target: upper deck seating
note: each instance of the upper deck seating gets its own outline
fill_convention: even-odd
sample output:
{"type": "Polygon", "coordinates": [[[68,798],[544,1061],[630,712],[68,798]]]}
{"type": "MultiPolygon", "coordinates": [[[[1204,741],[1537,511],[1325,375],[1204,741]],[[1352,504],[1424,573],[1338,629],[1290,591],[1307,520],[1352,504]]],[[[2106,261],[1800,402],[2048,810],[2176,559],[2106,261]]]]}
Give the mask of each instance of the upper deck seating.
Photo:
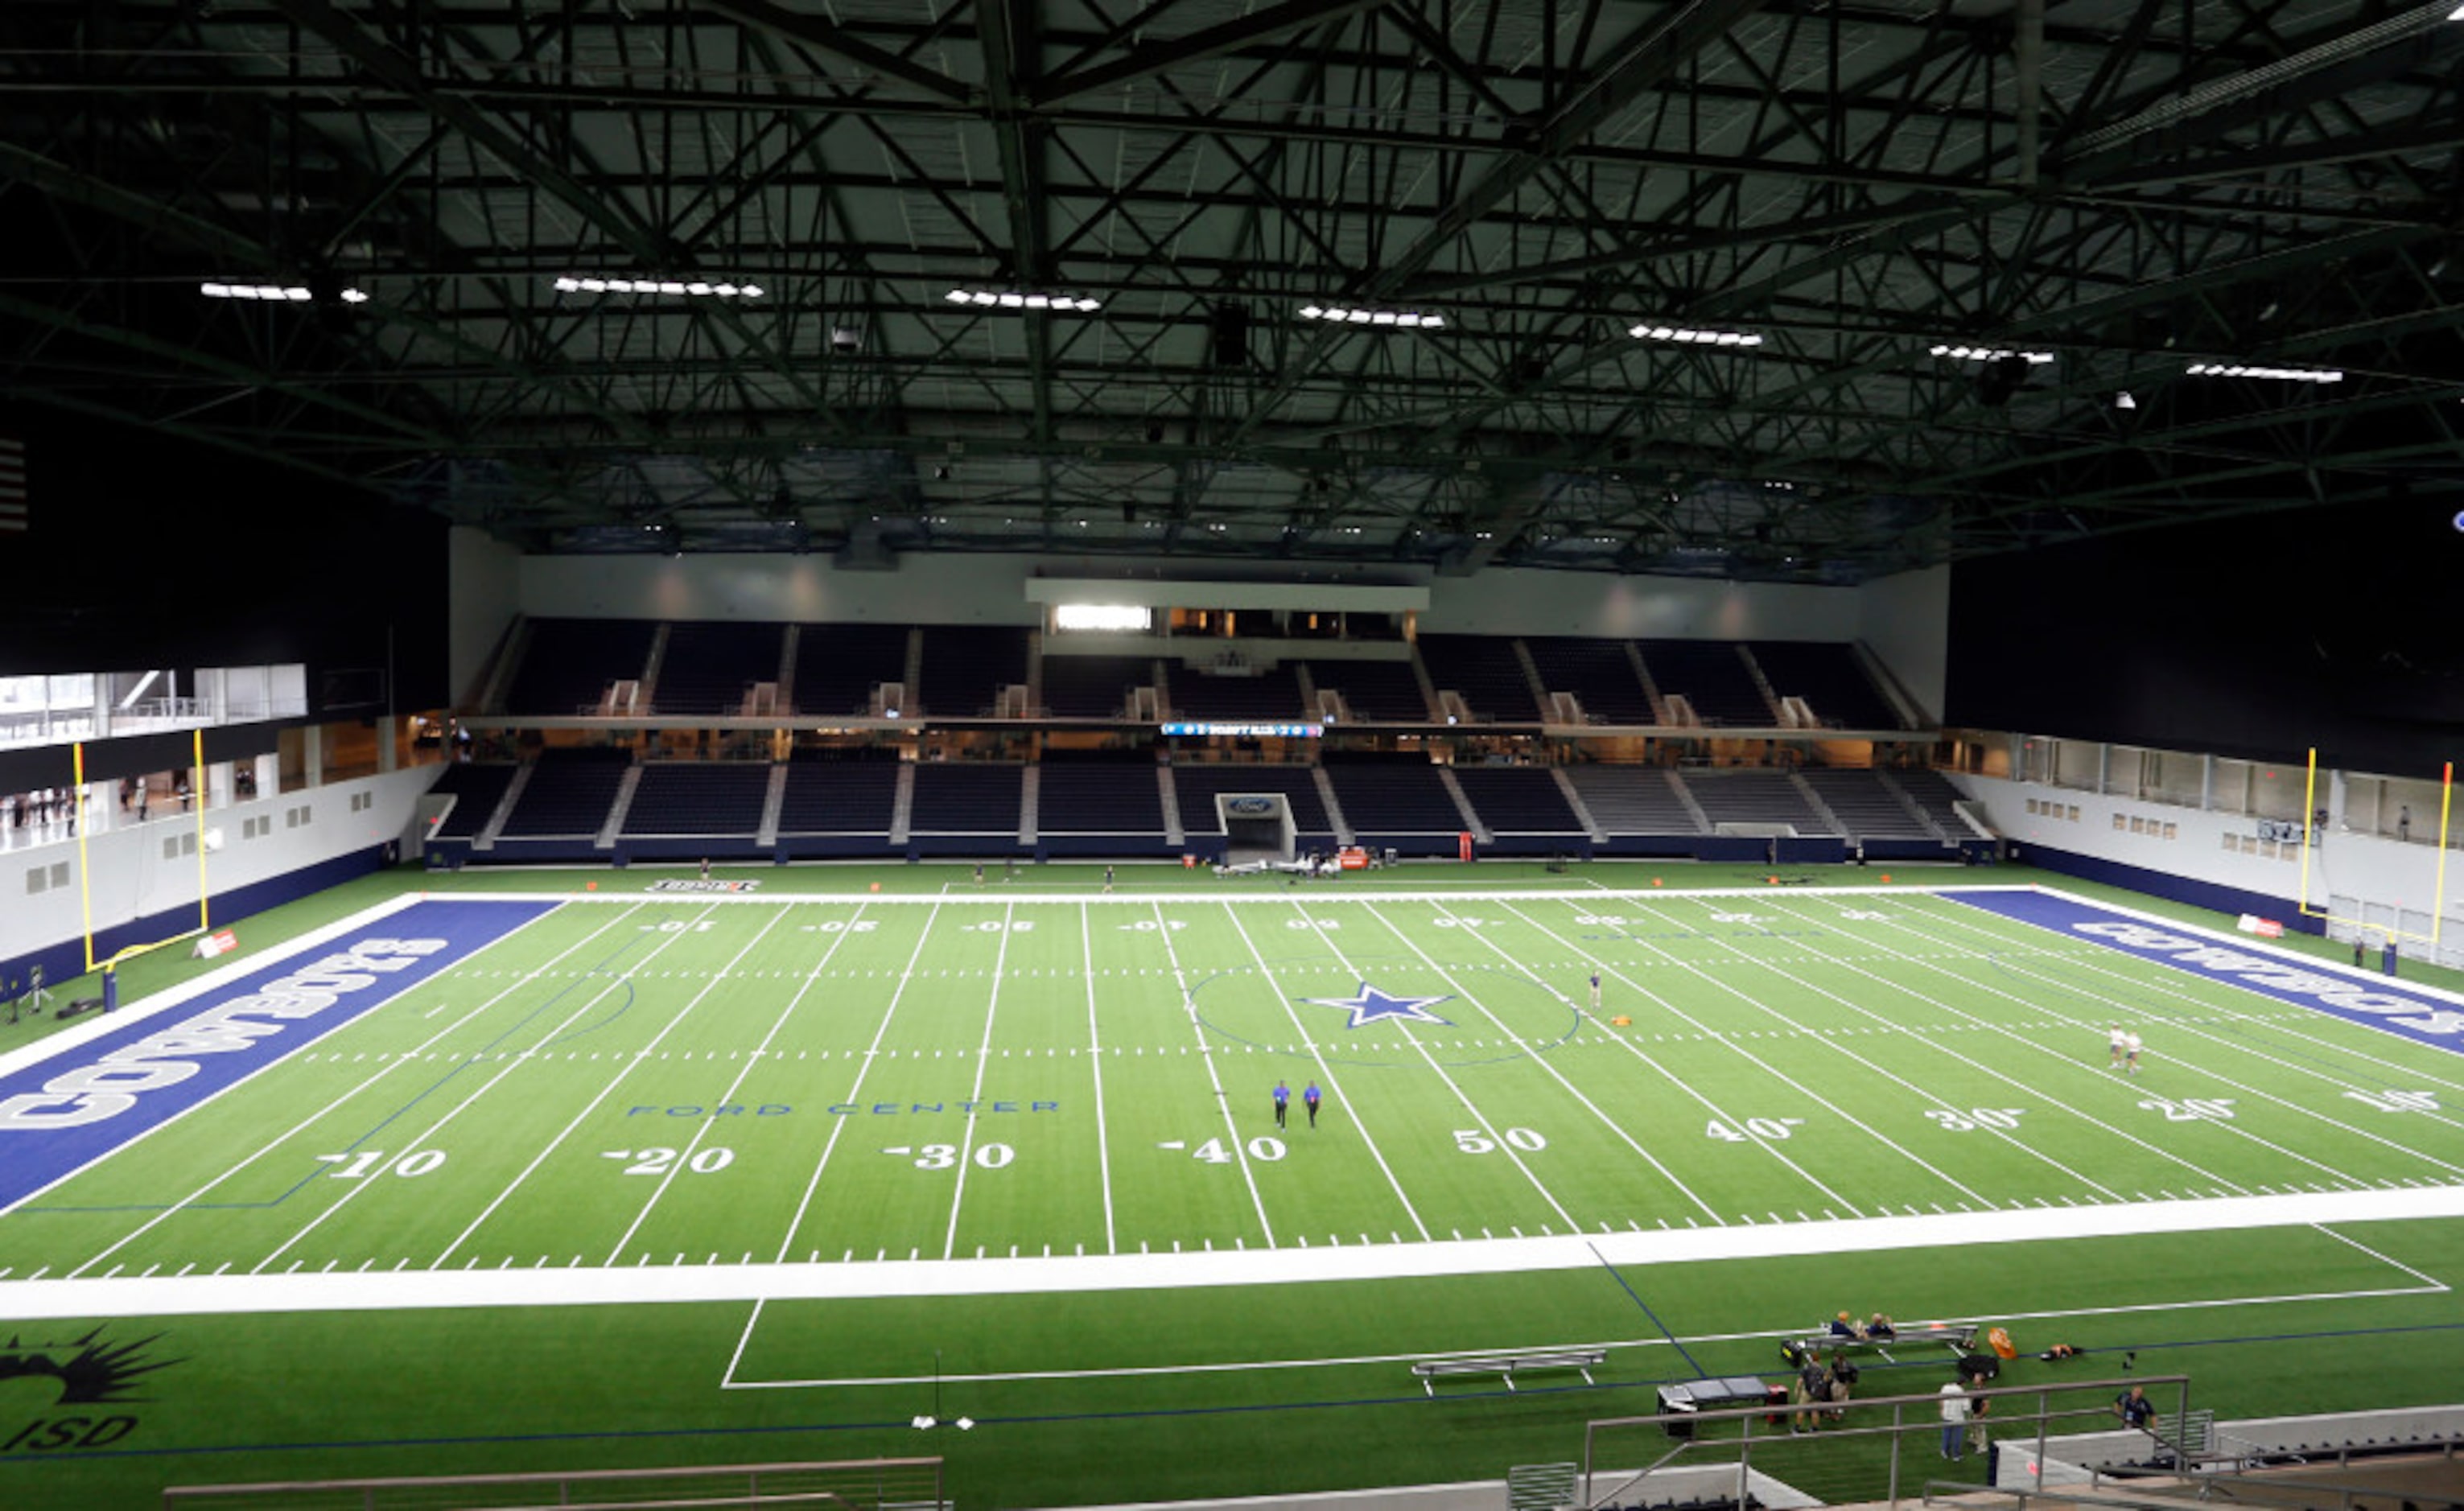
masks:
{"type": "Polygon", "coordinates": [[[589,620],[546,618],[531,621],[521,661],[506,691],[505,706],[507,712],[567,718],[591,712],[600,704],[610,683],[642,678],[658,625],[653,622],[633,620],[589,620]]]}
{"type": "Polygon", "coordinates": [[[909,693],[924,714],[941,719],[987,716],[994,712],[1002,687],[1027,684],[1028,631],[1023,627],[924,625],[918,689],[909,693]]]}
{"type": "Polygon", "coordinates": [[[1547,691],[1574,693],[1592,722],[1614,725],[1650,725],[1656,720],[1649,697],[1636,672],[1627,641],[1571,637],[1525,637],[1525,643],[1547,691]]]}
{"type": "Polygon", "coordinates": [[[898,683],[904,678],[910,631],[908,626],[871,624],[810,624],[801,626],[792,700],[796,713],[808,717],[860,716],[869,712],[873,690],[882,683],[898,683]]]}
{"type": "Polygon", "coordinates": [[[1405,661],[1340,660],[1313,660],[1308,664],[1312,683],[1317,689],[1338,690],[1353,717],[1362,722],[1430,723],[1432,714],[1411,664],[1405,661]]]}
{"type": "Polygon", "coordinates": [[[1824,727],[1863,730],[1901,729],[1903,723],[1871,681],[1849,644],[1832,642],[1756,642],[1749,645],[1775,696],[1802,698],[1824,727]]]}
{"type": "Polygon", "coordinates": [[[1215,674],[1183,666],[1168,666],[1169,705],[1174,718],[1257,722],[1284,722],[1299,720],[1307,716],[1296,673],[1290,665],[1280,665],[1256,675],[1215,674]]]}
{"type": "Polygon", "coordinates": [[[1133,656],[1045,654],[1042,663],[1042,691],[1044,704],[1056,718],[1116,719],[1124,717],[1132,688],[1152,684],[1155,665],[1153,658],[1133,656]]]}
{"type": "Polygon", "coordinates": [[[1734,641],[1653,640],[1638,643],[1644,664],[1661,694],[1684,696],[1705,726],[1765,728],[1777,726],[1777,716],[1755,685],[1734,641]]]}
{"type": "Polygon", "coordinates": [[[786,626],[774,623],[690,622],[671,624],[652,694],[652,712],[671,716],[732,715],[741,712],[746,693],[756,684],[778,680],[786,626]]]}
{"type": "Polygon", "coordinates": [[[1536,723],[1542,714],[1511,639],[1494,636],[1453,634],[1424,634],[1419,638],[1419,646],[1433,686],[1440,690],[1456,690],[1476,718],[1510,723],[1536,723]]]}

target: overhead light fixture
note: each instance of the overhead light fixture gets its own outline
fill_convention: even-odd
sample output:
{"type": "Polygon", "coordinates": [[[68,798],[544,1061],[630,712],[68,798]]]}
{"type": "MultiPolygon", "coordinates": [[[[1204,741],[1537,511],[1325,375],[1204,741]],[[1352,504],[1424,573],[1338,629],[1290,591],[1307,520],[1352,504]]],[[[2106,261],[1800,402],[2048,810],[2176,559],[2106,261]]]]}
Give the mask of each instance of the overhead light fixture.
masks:
{"type": "Polygon", "coordinates": [[[757,284],[739,284],[730,281],[685,281],[594,275],[560,275],[552,285],[559,293],[619,294],[694,297],[761,298],[766,291],[757,284]]]}
{"type": "Polygon", "coordinates": [[[1633,326],[1628,334],[1635,339],[1686,344],[1695,344],[1721,347],[1752,347],[1761,345],[1765,339],[1761,334],[1646,323],[1633,326]]]}
{"type": "Polygon", "coordinates": [[[2186,370],[2189,376],[2266,379],[2290,382],[2304,382],[2323,384],[2343,382],[2344,375],[2341,370],[2298,368],[2263,365],[2199,362],[2189,364],[2186,370]]]}
{"type": "Polygon", "coordinates": [[[1024,311],[1090,314],[1102,308],[1102,301],[1091,296],[1018,291],[989,291],[953,288],[944,295],[945,301],[955,305],[967,305],[1024,311]]]}
{"type": "Polygon", "coordinates": [[[1446,321],[1442,316],[1413,311],[1384,310],[1311,303],[1301,307],[1298,313],[1304,318],[1337,323],[1404,329],[1436,329],[1445,327],[1446,321]]]}
{"type": "Polygon", "coordinates": [[[208,297],[281,302],[310,302],[314,296],[311,290],[303,286],[284,286],[214,282],[205,282],[200,284],[200,293],[208,297]]]}
{"type": "Polygon", "coordinates": [[[2119,410],[2135,410],[2139,405],[2133,394],[2127,389],[2118,392],[2113,402],[2113,407],[2119,410]]]}
{"type": "Polygon", "coordinates": [[[2051,364],[2056,359],[2053,353],[1959,345],[1936,344],[1928,349],[1931,356],[1958,361],[1997,361],[2016,357],[2033,365],[2051,364]]]}

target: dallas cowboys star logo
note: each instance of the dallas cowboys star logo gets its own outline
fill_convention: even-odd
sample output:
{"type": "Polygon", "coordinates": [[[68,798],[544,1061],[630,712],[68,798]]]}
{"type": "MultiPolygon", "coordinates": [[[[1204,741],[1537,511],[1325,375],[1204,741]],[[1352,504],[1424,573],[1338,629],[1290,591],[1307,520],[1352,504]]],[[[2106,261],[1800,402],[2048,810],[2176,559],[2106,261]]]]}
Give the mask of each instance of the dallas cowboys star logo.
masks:
{"type": "Polygon", "coordinates": [[[1348,1026],[1354,1029],[1378,1020],[1392,1018],[1451,1026],[1451,1022],[1426,1011],[1429,1006],[1452,999],[1448,996],[1407,997],[1389,995],[1363,980],[1356,996],[1350,998],[1303,998],[1305,1004],[1329,1006],[1347,1010],[1351,1015],[1348,1026]]]}

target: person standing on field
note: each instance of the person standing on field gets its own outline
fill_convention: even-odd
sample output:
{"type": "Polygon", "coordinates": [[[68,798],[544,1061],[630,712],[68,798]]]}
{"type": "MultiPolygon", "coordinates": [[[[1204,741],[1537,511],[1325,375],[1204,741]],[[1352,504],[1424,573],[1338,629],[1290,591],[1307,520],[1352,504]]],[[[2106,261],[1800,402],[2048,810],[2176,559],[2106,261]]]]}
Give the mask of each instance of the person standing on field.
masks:
{"type": "Polygon", "coordinates": [[[1275,1122],[1278,1128],[1285,1128],[1287,1125],[1287,1111],[1290,1093],[1287,1084],[1280,1080],[1273,1090],[1273,1106],[1275,1122]]]}

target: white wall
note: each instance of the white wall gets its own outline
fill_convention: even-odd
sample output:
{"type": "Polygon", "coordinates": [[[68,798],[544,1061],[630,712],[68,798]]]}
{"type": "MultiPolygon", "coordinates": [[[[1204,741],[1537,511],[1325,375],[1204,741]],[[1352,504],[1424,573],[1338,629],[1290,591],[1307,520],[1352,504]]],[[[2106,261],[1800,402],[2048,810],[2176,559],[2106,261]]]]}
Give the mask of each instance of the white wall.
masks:
{"type": "MultiPolygon", "coordinates": [[[[532,616],[821,622],[880,620],[954,624],[1038,624],[1040,609],[1024,597],[1029,576],[1196,578],[1227,574],[1215,564],[1177,559],[914,554],[891,572],[838,571],[825,556],[531,556],[520,558],[519,607],[532,616]]],[[[1401,582],[1428,586],[1433,599],[1420,626],[1443,632],[1686,638],[1857,639],[1864,617],[1859,589],[1529,570],[1488,570],[1469,578],[1441,578],[1422,569],[1364,572],[1339,566],[1249,564],[1241,576],[1337,584],[1401,582]]]]}
{"type": "Polygon", "coordinates": [[[1859,589],[1859,616],[1854,637],[1863,641],[1917,702],[1928,724],[1940,721],[1946,698],[1950,567],[1944,566],[1881,579],[1859,589]]]}
{"type": "MultiPolygon", "coordinates": [[[[2299,901],[2304,896],[2299,845],[2280,846],[2276,859],[2226,850],[2225,837],[2256,837],[2258,817],[2142,800],[2125,796],[1959,774],[1952,781],[1986,806],[1991,825],[2020,847],[2022,860],[2031,846],[2053,847],[2178,876],[2299,901]],[[2131,818],[2175,826],[2174,839],[2127,832],[2131,818]],[[2059,814],[2028,812],[2029,799],[2058,807],[2059,814]],[[2115,815],[2123,817],[2124,829],[2113,828],[2115,815]]],[[[2441,851],[2432,844],[2404,843],[2345,829],[2332,820],[2322,839],[2310,849],[2307,897],[2312,909],[2327,911],[2331,896],[2427,914],[2435,910],[2441,851]]],[[[2442,963],[2464,964],[2464,855],[2449,852],[2448,923],[2443,931],[2442,963]]]]}
{"type": "Polygon", "coordinates": [[[521,553],[514,547],[495,540],[480,530],[458,526],[450,532],[448,612],[449,693],[458,705],[476,698],[479,682],[502,635],[521,606],[521,553]]]}
{"type": "MultiPolygon", "coordinates": [[[[205,827],[223,832],[223,847],[208,854],[208,887],[219,895],[408,834],[416,800],[433,782],[442,768],[427,765],[208,811],[205,827]],[[267,834],[244,839],[245,820],[270,817],[267,834]],[[307,808],[307,821],[294,825],[287,815],[307,808]],[[370,798],[368,805],[354,812],[353,799],[370,798]]],[[[181,815],[91,835],[86,844],[96,932],[164,910],[186,909],[192,924],[198,893],[198,864],[193,852],[166,859],[164,844],[196,833],[194,815],[181,815]]],[[[84,931],[75,841],[0,852],[0,960],[78,938],[84,931]],[[63,861],[69,865],[68,885],[29,892],[27,872],[49,871],[63,861]]]]}

